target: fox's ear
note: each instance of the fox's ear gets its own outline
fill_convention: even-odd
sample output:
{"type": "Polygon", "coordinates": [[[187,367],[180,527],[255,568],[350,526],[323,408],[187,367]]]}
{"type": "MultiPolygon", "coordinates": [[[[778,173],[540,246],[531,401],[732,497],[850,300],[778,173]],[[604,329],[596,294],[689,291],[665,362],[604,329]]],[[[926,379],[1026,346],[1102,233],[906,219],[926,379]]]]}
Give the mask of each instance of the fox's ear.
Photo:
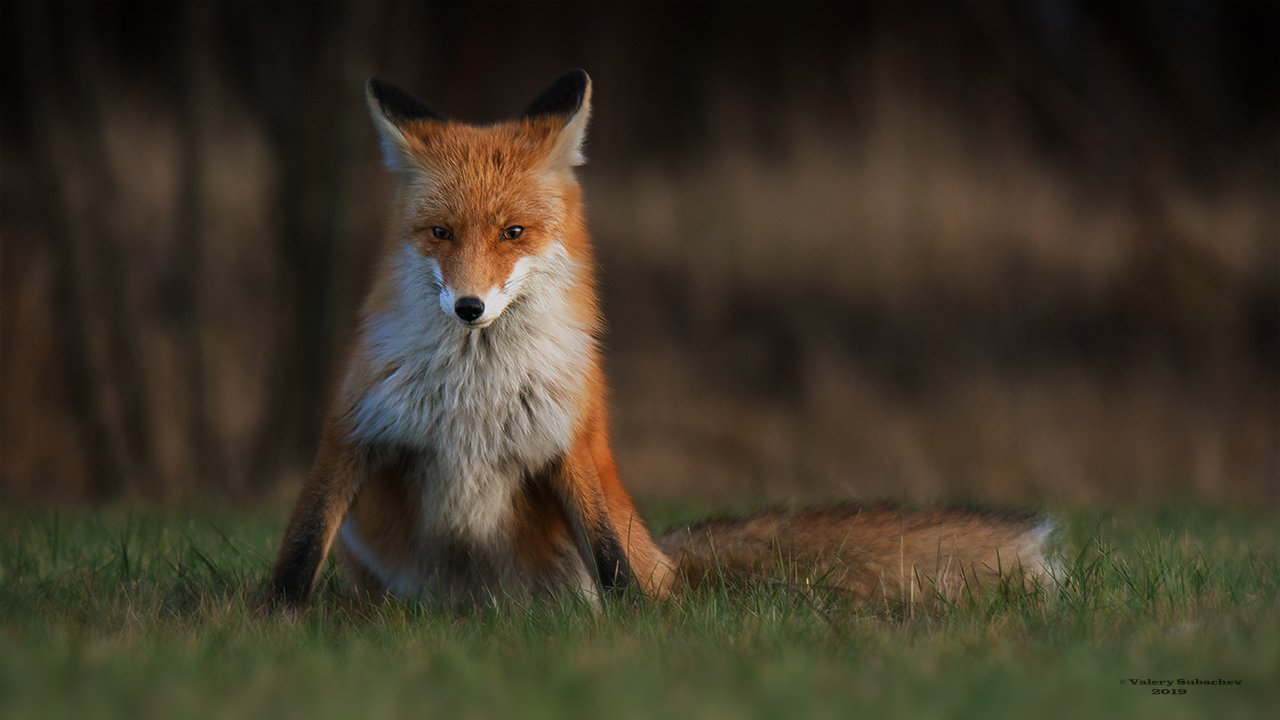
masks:
{"type": "Polygon", "coordinates": [[[586,162],[582,149],[585,139],[586,126],[590,114],[591,80],[583,69],[574,69],[564,74],[534,100],[523,114],[525,118],[534,119],[549,116],[563,118],[564,126],[560,129],[550,160],[563,168],[581,165],[586,162]]]}
{"type": "Polygon", "coordinates": [[[366,98],[371,116],[380,138],[385,165],[396,172],[415,168],[404,128],[410,123],[427,120],[432,121],[445,121],[444,117],[436,112],[423,101],[397,86],[375,77],[370,79],[366,86],[366,98]]]}

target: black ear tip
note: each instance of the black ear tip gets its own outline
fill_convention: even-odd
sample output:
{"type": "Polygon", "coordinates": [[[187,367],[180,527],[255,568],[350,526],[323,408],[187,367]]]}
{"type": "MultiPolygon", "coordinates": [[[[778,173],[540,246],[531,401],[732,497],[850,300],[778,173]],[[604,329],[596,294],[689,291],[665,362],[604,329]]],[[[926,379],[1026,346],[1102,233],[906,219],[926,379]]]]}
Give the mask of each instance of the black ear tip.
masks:
{"type": "Polygon", "coordinates": [[[563,74],[535,100],[530,105],[524,113],[525,117],[535,117],[547,115],[572,115],[579,110],[585,98],[590,82],[590,77],[582,68],[575,68],[563,74]]]}
{"type": "Polygon", "coordinates": [[[384,105],[384,98],[393,93],[398,89],[395,85],[381,78],[375,76],[369,78],[366,84],[366,92],[375,100],[384,105]]]}
{"type": "Polygon", "coordinates": [[[445,119],[424,102],[396,85],[375,76],[370,78],[366,84],[366,91],[378,105],[384,114],[394,120],[406,121],[427,119],[436,120],[445,119]]]}
{"type": "Polygon", "coordinates": [[[571,89],[574,95],[578,96],[580,101],[585,94],[587,89],[590,85],[590,78],[587,72],[580,68],[575,68],[564,73],[553,85],[559,85],[563,84],[566,88],[571,89]]]}

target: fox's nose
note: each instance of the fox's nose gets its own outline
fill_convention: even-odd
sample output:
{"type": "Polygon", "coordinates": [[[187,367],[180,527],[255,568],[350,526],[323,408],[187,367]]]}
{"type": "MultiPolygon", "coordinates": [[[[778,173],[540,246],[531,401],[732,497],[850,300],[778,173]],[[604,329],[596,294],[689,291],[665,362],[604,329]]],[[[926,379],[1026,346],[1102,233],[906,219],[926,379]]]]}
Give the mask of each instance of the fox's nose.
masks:
{"type": "Polygon", "coordinates": [[[479,318],[483,313],[485,307],[483,302],[477,297],[464,297],[457,300],[455,306],[455,312],[459,318],[467,322],[472,322],[479,318]]]}

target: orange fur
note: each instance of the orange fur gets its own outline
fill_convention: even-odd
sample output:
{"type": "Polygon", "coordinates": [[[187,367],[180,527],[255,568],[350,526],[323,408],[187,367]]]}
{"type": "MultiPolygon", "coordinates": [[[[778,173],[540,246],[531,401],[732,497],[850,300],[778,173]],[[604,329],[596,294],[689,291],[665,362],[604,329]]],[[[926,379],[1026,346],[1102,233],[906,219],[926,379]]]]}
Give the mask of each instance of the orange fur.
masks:
{"type": "Polygon", "coordinates": [[[676,563],[684,580],[695,585],[705,581],[759,579],[781,580],[800,587],[841,591],[863,600],[927,601],[941,598],[952,602],[963,594],[1009,581],[1032,584],[1052,582],[1051,564],[1044,557],[1044,542],[1051,526],[1034,515],[963,509],[906,509],[884,504],[849,504],[792,512],[772,511],[741,519],[712,520],[669,532],[657,541],[676,563]]]}

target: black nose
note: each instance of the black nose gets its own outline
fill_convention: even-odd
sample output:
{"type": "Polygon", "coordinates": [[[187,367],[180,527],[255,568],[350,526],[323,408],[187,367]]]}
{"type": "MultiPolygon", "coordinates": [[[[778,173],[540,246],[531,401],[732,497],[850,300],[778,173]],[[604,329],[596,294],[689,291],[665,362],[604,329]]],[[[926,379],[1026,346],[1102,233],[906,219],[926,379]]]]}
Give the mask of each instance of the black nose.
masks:
{"type": "Polygon", "coordinates": [[[472,322],[479,318],[484,312],[484,304],[478,297],[464,297],[457,300],[455,306],[455,312],[459,318],[468,322],[472,322]]]}

